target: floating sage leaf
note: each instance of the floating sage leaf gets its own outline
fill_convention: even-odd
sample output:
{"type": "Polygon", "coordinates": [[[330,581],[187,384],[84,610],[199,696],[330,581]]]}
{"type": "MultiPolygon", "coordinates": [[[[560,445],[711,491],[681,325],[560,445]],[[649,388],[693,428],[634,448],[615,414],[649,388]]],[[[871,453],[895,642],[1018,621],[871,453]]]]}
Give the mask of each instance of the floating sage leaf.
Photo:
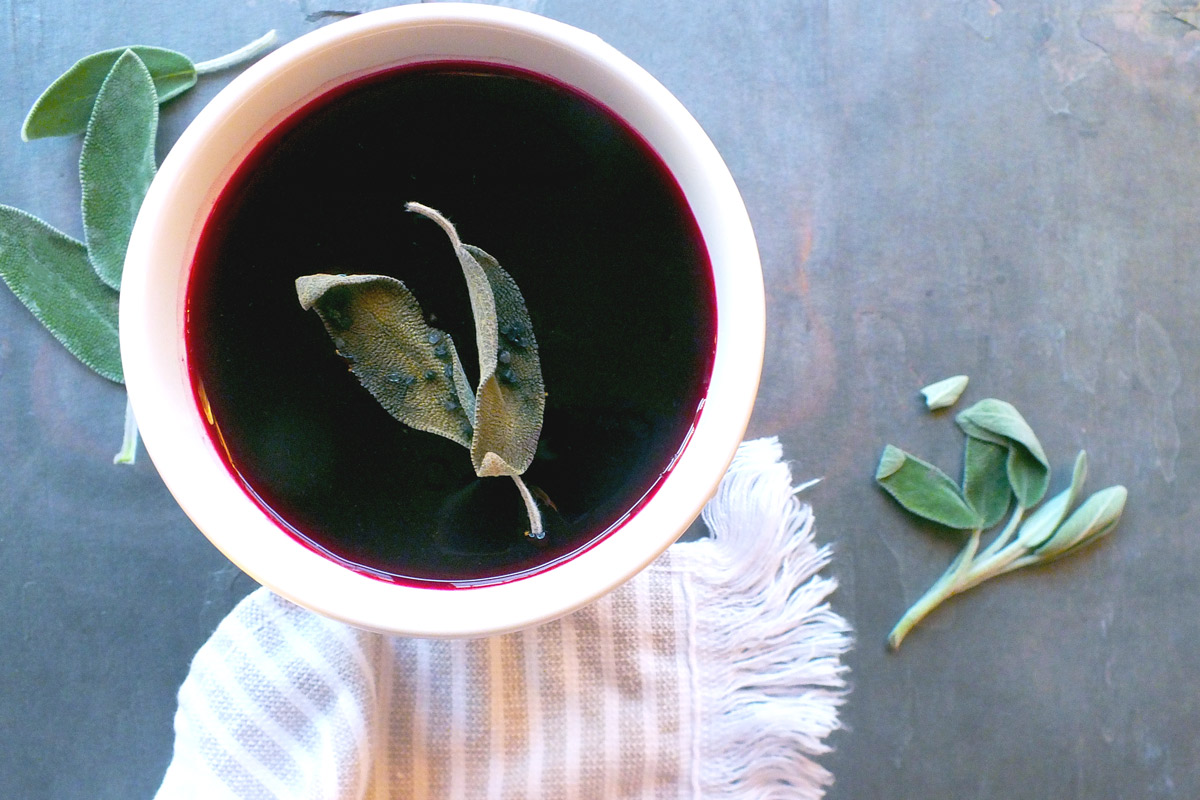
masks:
{"type": "Polygon", "coordinates": [[[472,443],[472,457],[480,476],[522,474],[532,462],[539,439],[545,404],[545,393],[536,341],[530,319],[522,296],[514,281],[488,253],[466,244],[463,248],[480,264],[491,286],[495,302],[497,327],[499,334],[496,361],[490,374],[480,383],[475,422],[476,433],[472,443]]]}
{"type": "Polygon", "coordinates": [[[967,386],[969,379],[967,375],[958,375],[931,384],[920,390],[925,399],[926,405],[929,410],[935,410],[948,407],[956,403],[967,386]]]}
{"type": "Polygon", "coordinates": [[[104,377],[116,382],[123,382],[118,336],[118,293],[103,283],[91,268],[84,245],[25,212],[12,207],[0,205],[0,275],[12,291],[62,344],[83,363],[104,377]]]}
{"type": "Polygon", "coordinates": [[[916,515],[951,528],[972,530],[981,527],[981,516],[967,502],[952,479],[938,468],[892,445],[887,445],[882,453],[875,477],[880,486],[905,508],[916,515]]]}
{"type": "Polygon", "coordinates": [[[405,207],[436,222],[450,239],[468,285],[480,362],[480,384],[472,394],[450,335],[427,325],[418,302],[400,281],[382,276],[312,275],[297,279],[296,288],[303,309],[316,308],[337,348],[361,382],[392,415],[409,426],[444,436],[468,447],[478,477],[511,477],[526,507],[531,527],[525,534],[538,541],[546,536],[537,499],[520,477],[532,462],[541,428],[545,394],[532,326],[522,295],[513,280],[484,250],[462,243],[453,225],[440,212],[415,202],[405,207]]]}
{"type": "Polygon", "coordinates": [[[87,56],[76,63],[50,85],[35,102],[24,122],[21,133],[23,140],[83,133],[86,129],[96,97],[104,80],[117,60],[128,50],[132,50],[143,62],[152,76],[159,104],[165,102],[183,93],[195,85],[199,74],[229,67],[254,57],[273,44],[276,38],[275,30],[226,57],[197,64],[181,53],[168,49],[138,45],[109,49],[87,56]]]}
{"type": "Polygon", "coordinates": [[[1112,530],[1119,520],[1127,500],[1127,491],[1124,486],[1116,485],[1096,492],[1090,497],[1058,527],[1051,538],[1035,551],[1039,561],[1045,561],[1056,558],[1103,536],[1112,530]]]}
{"type": "Polygon", "coordinates": [[[1017,544],[1028,549],[1036,549],[1045,543],[1052,535],[1081,495],[1087,472],[1087,460],[1085,451],[1079,451],[1073,468],[1071,483],[1067,489],[1047,500],[1021,525],[1017,535],[1017,544]]]}
{"type": "Polygon", "coordinates": [[[1013,495],[1007,474],[1006,467],[1009,451],[1004,445],[971,437],[966,437],[964,451],[963,496],[981,517],[981,528],[990,528],[999,522],[1007,512],[1013,495]]]}
{"type": "Polygon", "coordinates": [[[405,207],[436,222],[448,235],[465,277],[475,322],[479,361],[480,382],[477,390],[471,449],[472,460],[477,474],[482,477],[523,474],[532,462],[540,435],[545,403],[545,392],[533,327],[522,295],[515,282],[493,257],[475,246],[463,244],[453,225],[440,212],[418,203],[410,203],[405,207]]]}
{"type": "Polygon", "coordinates": [[[409,427],[443,436],[470,449],[472,436],[471,411],[475,402],[450,335],[427,324],[419,304],[402,282],[383,275],[305,275],[295,282],[301,307],[316,310],[335,346],[359,381],[392,416],[409,427]]]}
{"type": "Polygon", "coordinates": [[[1007,462],[1008,480],[1021,506],[1027,509],[1037,504],[1044,495],[1049,483],[1050,468],[1042,446],[1031,428],[1015,407],[1004,401],[989,398],[981,401],[960,413],[956,418],[957,423],[968,436],[1006,446],[1009,452],[1007,462]]]}
{"type": "Polygon", "coordinates": [[[79,169],[82,189],[82,208],[86,245],[93,268],[106,284],[119,290],[126,251],[136,217],[155,173],[155,142],[158,125],[158,105],[150,73],[135,52],[127,49],[115,62],[97,95],[82,146],[79,169]]]}

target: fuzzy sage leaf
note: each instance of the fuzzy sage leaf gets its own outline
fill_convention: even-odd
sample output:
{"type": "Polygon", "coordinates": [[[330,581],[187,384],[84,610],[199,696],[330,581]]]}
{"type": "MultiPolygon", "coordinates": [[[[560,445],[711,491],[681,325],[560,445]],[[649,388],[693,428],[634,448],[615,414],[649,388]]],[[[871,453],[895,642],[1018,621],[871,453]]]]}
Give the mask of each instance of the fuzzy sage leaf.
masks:
{"type": "Polygon", "coordinates": [[[489,254],[466,244],[463,248],[480,264],[491,286],[495,301],[498,342],[496,360],[489,375],[480,383],[475,422],[475,436],[472,443],[472,459],[480,476],[522,474],[532,462],[540,434],[545,402],[545,394],[536,342],[529,316],[522,297],[514,281],[489,254]]]}
{"type": "Polygon", "coordinates": [[[83,58],[52,83],[35,102],[24,122],[21,133],[24,140],[81,133],[86,131],[96,100],[107,77],[117,62],[127,53],[132,52],[144,65],[152,81],[157,102],[161,103],[180,95],[196,84],[197,78],[193,62],[181,53],[157,47],[133,46],[102,51],[83,58]]]}
{"type": "Polygon", "coordinates": [[[952,479],[938,468],[892,445],[887,445],[882,453],[875,478],[879,485],[907,510],[926,519],[952,528],[970,530],[980,528],[981,517],[965,499],[952,479]]]}
{"type": "Polygon", "coordinates": [[[1081,504],[1058,528],[1051,537],[1035,551],[1038,560],[1043,562],[1059,557],[1107,534],[1115,527],[1120,518],[1127,500],[1127,489],[1123,486],[1117,485],[1098,491],[1081,504]]]}
{"type": "Polygon", "coordinates": [[[437,434],[470,448],[472,436],[471,414],[474,400],[450,335],[427,324],[418,303],[402,282],[382,275],[317,275],[302,276],[295,283],[301,307],[317,312],[333,342],[359,381],[394,418],[415,429],[437,434]]]}
{"type": "Polygon", "coordinates": [[[116,382],[123,382],[118,336],[118,293],[103,283],[91,268],[84,245],[20,209],[0,205],[0,275],[14,293],[46,328],[79,360],[104,377],[116,382]]]}
{"type": "Polygon", "coordinates": [[[40,138],[78,134],[85,131],[97,96],[106,77],[119,58],[129,49],[144,63],[152,78],[158,102],[164,103],[190,89],[197,83],[198,75],[232,66],[254,57],[274,44],[277,35],[272,32],[227,56],[197,64],[183,54],[169,49],[139,45],[109,49],[84,57],[53,82],[34,103],[22,126],[21,137],[26,141],[40,138]]]}
{"type": "MultiPolygon", "coordinates": [[[[131,229],[154,173],[158,105],[193,87],[199,74],[229,67],[254,57],[275,43],[274,31],[231,54],[197,65],[175,51],[142,46],[115,48],[83,58],[61,76],[36,100],[20,131],[24,140],[85,132],[79,165],[86,246],[19,209],[0,206],[0,274],[13,292],[70,352],[104,377],[123,383],[117,328],[120,279],[131,229]]],[[[136,422],[127,404],[122,447],[113,462],[134,464],[138,439],[136,422]]]]}
{"type": "Polygon", "coordinates": [[[447,233],[466,279],[476,328],[480,381],[477,392],[471,455],[476,472],[481,477],[522,474],[532,462],[540,434],[545,402],[545,394],[536,342],[531,321],[522,296],[515,282],[494,258],[479,248],[462,243],[453,225],[437,211],[417,203],[408,203],[407,208],[434,221],[447,233]]]}
{"type": "Polygon", "coordinates": [[[119,290],[126,251],[136,217],[156,171],[155,142],[158,124],[158,106],[151,74],[133,50],[126,50],[116,61],[98,92],[88,125],[81,152],[79,170],[82,189],[82,211],[88,256],[96,272],[107,285],[119,290]]]}
{"type": "Polygon", "coordinates": [[[1071,482],[1068,488],[1043,503],[1021,526],[1017,535],[1017,544],[1031,550],[1042,546],[1052,535],[1074,505],[1082,492],[1087,472],[1087,460],[1085,451],[1079,451],[1073,469],[1071,482]]]}
{"type": "Polygon", "coordinates": [[[933,383],[919,390],[924,397],[928,410],[935,410],[948,407],[956,403],[968,385],[969,378],[965,375],[958,375],[933,383]]]}
{"type": "Polygon", "coordinates": [[[990,528],[999,522],[1007,512],[1013,496],[1006,469],[1009,452],[1006,446],[967,436],[964,449],[963,495],[972,508],[981,516],[981,528],[990,528]]]}
{"type": "Polygon", "coordinates": [[[1042,446],[1031,428],[1018,411],[1008,402],[985,398],[956,416],[956,422],[968,436],[1004,446],[1009,450],[1006,465],[1009,482],[1021,506],[1027,509],[1037,504],[1045,494],[1050,478],[1050,467],[1042,446]]]}

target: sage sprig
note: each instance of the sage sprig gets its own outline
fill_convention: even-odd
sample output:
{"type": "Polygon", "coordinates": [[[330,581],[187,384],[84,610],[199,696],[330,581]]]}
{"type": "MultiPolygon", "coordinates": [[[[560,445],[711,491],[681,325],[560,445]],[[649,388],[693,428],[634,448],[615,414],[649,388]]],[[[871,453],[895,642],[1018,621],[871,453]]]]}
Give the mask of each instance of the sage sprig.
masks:
{"type": "Polygon", "coordinates": [[[1069,486],[1049,500],[1041,502],[1050,480],[1050,467],[1042,446],[1028,423],[1009,402],[985,398],[959,414],[955,420],[965,435],[962,486],[958,485],[941,470],[889,444],[884,448],[876,474],[878,484],[908,511],[927,520],[965,532],[964,546],[946,571],[902,617],[888,636],[889,645],[895,650],[914,627],[940,603],[991,578],[1024,567],[1045,563],[1073,552],[1109,533],[1118,523],[1127,499],[1127,489],[1119,485],[1100,490],[1077,506],[1087,474],[1087,456],[1082,450],[1076,458],[1069,486]],[[1011,513],[1005,526],[981,549],[983,533],[998,524],[1011,507],[1011,513]]]}
{"type": "MultiPolygon", "coordinates": [[[[123,383],[117,328],[117,309],[122,270],[132,227],[156,169],[155,156],[159,105],[193,87],[201,75],[234,66],[259,55],[274,44],[275,31],[223,57],[198,63],[175,51],[141,45],[110,49],[83,58],[52,83],[34,103],[20,131],[24,140],[85,133],[79,162],[84,242],[79,242],[24,211],[0,204],[0,277],[33,314],[80,361],[110,381],[123,383]]],[[[138,440],[137,427],[127,403],[121,448],[113,462],[134,463],[138,440]]]]}
{"type": "Polygon", "coordinates": [[[79,134],[85,131],[102,84],[118,60],[128,51],[132,51],[144,65],[151,76],[159,103],[164,103],[182,94],[196,85],[199,76],[230,68],[253,59],[273,46],[277,38],[276,31],[272,31],[232,53],[195,64],[187,55],[164,48],[135,45],[104,50],[81,59],[50,85],[35,102],[23,123],[21,134],[25,142],[39,138],[79,134]]]}
{"type": "Polygon", "coordinates": [[[474,320],[479,362],[479,383],[473,392],[450,334],[429,325],[417,300],[401,281],[382,275],[311,274],[296,279],[296,290],[302,309],[316,311],[336,348],[358,380],[395,419],[415,429],[439,435],[468,448],[478,477],[511,477],[526,508],[533,540],[546,537],[542,517],[534,496],[521,478],[532,462],[540,434],[545,404],[545,391],[531,319],[517,284],[492,256],[479,248],[462,242],[454,226],[442,213],[418,203],[408,203],[406,208],[437,223],[448,236],[466,281],[474,320]]]}

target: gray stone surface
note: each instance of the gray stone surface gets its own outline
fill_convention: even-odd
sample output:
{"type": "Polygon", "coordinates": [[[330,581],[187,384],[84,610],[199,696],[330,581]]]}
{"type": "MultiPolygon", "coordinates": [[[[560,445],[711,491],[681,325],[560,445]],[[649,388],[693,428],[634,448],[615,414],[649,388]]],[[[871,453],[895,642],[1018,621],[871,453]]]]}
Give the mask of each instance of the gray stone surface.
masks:
{"type": "MultiPolygon", "coordinates": [[[[1200,206],[1200,34],[1195,10],[1169,3],[985,0],[815,3],[808,0],[509,0],[599,34],[656,74],[691,109],[724,154],[745,197],[763,250],[770,330],[764,379],[750,435],[780,435],[800,477],[825,477],[810,493],[821,538],[836,545],[837,607],[853,621],[860,641],[850,660],[854,690],[826,763],[838,777],[829,799],[1200,798],[1200,510],[1191,487],[1197,482],[1200,206]],[[996,396],[1015,402],[1039,432],[1061,483],[1078,448],[1090,451],[1093,488],[1122,481],[1131,489],[1127,515],[1116,535],[1081,556],[987,584],[936,612],[895,655],[882,647],[889,626],[953,558],[952,538],[913,524],[871,482],[882,444],[891,441],[957,472],[961,443],[949,416],[924,413],[917,389],[960,371],[972,375],[968,399],[996,396]]],[[[146,458],[132,468],[109,465],[120,439],[124,392],[78,365],[6,290],[0,291],[0,607],[0,798],[130,798],[151,796],[170,755],[174,694],[193,652],[252,583],[218,555],[178,510],[146,458]]],[[[41,89],[79,56],[129,42],[173,47],[203,60],[276,28],[288,39],[328,22],[317,0],[186,3],[175,0],[0,0],[0,198],[79,236],[78,140],[19,141],[20,120],[41,89]]],[[[163,111],[162,150],[228,78],[219,75],[163,111]]],[[[332,8],[361,11],[385,4],[354,2],[332,8]]]]}

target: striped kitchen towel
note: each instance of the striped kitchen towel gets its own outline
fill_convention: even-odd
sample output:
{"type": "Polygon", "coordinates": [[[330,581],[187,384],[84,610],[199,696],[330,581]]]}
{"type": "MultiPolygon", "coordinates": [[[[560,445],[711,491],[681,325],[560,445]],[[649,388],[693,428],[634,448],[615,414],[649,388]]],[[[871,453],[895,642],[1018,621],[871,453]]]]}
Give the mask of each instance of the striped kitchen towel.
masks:
{"type": "Polygon", "coordinates": [[[311,798],[315,800],[427,798],[545,798],[549,800],[605,800],[625,798],[821,798],[832,777],[815,759],[827,750],[846,691],[843,655],[850,645],[850,627],[828,604],[835,580],[820,574],[831,552],[814,544],[812,510],[799,502],[777,440],[765,439],[744,443],[704,515],[711,537],[674,546],[630,583],[568,617],[519,633],[468,641],[441,641],[386,637],[322,618],[259,588],[238,605],[197,654],[179,694],[174,755],[156,798],[311,798]]]}

